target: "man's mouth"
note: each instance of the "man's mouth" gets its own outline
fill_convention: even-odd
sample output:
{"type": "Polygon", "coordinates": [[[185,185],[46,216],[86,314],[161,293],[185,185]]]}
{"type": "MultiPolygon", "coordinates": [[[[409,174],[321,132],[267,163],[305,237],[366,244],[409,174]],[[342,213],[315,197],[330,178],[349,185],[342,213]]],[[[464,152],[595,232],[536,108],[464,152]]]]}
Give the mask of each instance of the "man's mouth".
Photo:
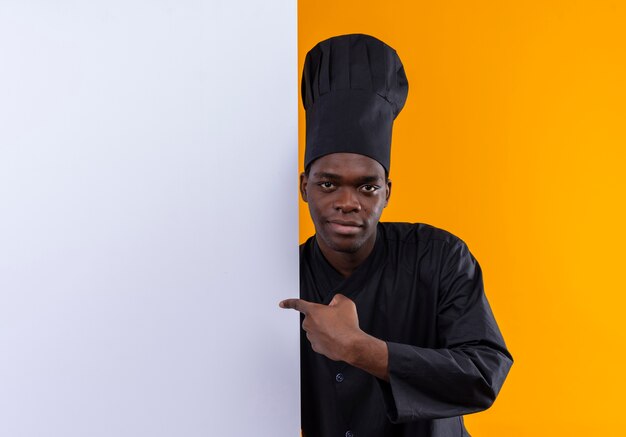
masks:
{"type": "Polygon", "coordinates": [[[338,234],[345,235],[354,235],[360,232],[362,225],[361,223],[352,221],[336,220],[329,220],[328,224],[332,231],[338,234]]]}

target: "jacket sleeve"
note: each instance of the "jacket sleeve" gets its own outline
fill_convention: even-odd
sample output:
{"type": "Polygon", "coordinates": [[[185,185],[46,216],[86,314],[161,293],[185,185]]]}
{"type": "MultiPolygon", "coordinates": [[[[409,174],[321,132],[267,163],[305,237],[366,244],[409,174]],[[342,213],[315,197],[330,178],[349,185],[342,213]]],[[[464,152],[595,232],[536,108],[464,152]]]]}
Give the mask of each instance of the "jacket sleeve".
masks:
{"type": "Polygon", "coordinates": [[[391,342],[387,342],[389,355],[389,383],[379,379],[389,418],[393,423],[457,416],[480,411],[489,408],[496,398],[513,362],[512,356],[507,350],[485,295],[481,270],[479,265],[461,240],[452,245],[441,270],[439,285],[437,324],[439,348],[426,348],[391,342]]]}

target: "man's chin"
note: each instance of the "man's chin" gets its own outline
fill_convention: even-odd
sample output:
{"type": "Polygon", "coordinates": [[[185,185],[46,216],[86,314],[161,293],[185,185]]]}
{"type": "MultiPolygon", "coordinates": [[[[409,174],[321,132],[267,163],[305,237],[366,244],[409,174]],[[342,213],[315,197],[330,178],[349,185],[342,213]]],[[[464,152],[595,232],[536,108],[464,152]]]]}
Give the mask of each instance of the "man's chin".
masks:
{"type": "Polygon", "coordinates": [[[364,242],[359,239],[349,238],[344,238],[340,239],[324,239],[325,243],[331,250],[342,253],[351,254],[358,252],[361,247],[363,246],[364,242]]]}

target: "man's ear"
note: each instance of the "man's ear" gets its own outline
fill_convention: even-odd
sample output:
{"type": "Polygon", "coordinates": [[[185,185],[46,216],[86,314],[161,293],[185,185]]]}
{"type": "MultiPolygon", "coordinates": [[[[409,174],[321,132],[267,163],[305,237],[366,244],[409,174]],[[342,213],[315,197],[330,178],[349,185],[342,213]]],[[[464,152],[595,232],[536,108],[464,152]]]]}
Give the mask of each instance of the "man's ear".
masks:
{"type": "Polygon", "coordinates": [[[386,190],[385,207],[387,206],[390,198],[392,185],[392,181],[389,179],[387,179],[386,186],[386,190]]]}
{"type": "Polygon", "coordinates": [[[299,186],[301,197],[304,202],[307,202],[307,193],[308,177],[303,171],[300,175],[300,182],[299,186]]]}

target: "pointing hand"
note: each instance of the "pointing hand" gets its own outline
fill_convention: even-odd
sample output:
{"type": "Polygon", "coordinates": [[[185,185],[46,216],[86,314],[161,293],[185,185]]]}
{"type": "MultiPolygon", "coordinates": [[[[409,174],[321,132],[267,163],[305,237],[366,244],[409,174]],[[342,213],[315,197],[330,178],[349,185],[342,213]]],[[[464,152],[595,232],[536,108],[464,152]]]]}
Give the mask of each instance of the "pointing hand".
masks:
{"type": "Polygon", "coordinates": [[[305,315],[302,326],[314,351],[324,355],[332,360],[351,362],[354,342],[365,334],[359,327],[358,316],[355,303],[344,295],[336,294],[328,305],[317,304],[301,299],[286,299],[279,303],[280,308],[294,309],[305,315]]]}

